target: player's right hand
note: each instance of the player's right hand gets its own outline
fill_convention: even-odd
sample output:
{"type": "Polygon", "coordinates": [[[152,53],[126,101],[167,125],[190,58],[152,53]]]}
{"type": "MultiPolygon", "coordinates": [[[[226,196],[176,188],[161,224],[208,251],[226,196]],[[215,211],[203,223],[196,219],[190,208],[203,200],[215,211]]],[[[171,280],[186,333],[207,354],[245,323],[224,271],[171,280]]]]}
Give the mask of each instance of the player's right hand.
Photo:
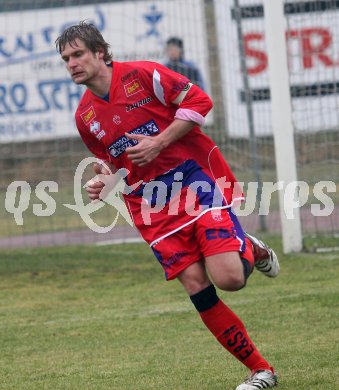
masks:
{"type": "MultiPolygon", "coordinates": [[[[105,183],[101,181],[96,177],[94,177],[94,178],[87,182],[85,188],[85,189],[88,194],[89,198],[93,201],[101,200],[100,195],[100,194],[103,189],[105,185],[105,183]]],[[[93,169],[97,176],[101,174],[105,174],[106,175],[111,173],[102,165],[97,163],[93,164],[93,169]]]]}
{"type": "Polygon", "coordinates": [[[92,201],[101,200],[100,198],[100,194],[103,189],[105,185],[104,183],[100,181],[96,181],[95,178],[88,182],[85,188],[86,192],[87,192],[89,197],[91,200],[92,201]]]}

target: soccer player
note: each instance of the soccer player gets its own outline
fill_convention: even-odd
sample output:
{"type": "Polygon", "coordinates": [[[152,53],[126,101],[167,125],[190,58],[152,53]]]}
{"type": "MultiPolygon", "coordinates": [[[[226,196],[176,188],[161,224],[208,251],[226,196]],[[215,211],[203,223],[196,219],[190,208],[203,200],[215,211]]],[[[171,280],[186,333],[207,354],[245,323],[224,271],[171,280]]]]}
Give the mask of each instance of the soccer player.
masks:
{"type": "MultiPolygon", "coordinates": [[[[251,390],[275,387],[277,379],[273,368],[260,353],[250,338],[241,319],[218,297],[215,285],[221,290],[234,291],[243,288],[254,267],[268,277],[276,277],[279,271],[279,265],[275,252],[256,238],[244,233],[231,207],[242,198],[235,177],[214,142],[198,128],[204,124],[204,118],[213,105],[208,95],[184,76],[173,71],[158,63],[144,61],[134,62],[113,62],[108,44],[94,25],[82,22],[66,29],[56,41],[56,46],[74,82],[87,87],[75,115],[76,122],[80,135],[90,151],[102,162],[94,165],[96,174],[108,174],[122,168],[129,173],[124,179],[131,190],[123,197],[136,226],[162,266],[167,280],[179,279],[204,323],[224,348],[250,370],[249,378],[238,386],[236,390],[251,390]]],[[[104,187],[103,181],[98,180],[91,183],[86,189],[91,200],[99,199],[104,187]]]]}
{"type": "Polygon", "coordinates": [[[163,64],[168,68],[187,77],[192,83],[198,85],[201,89],[205,90],[203,78],[200,71],[196,65],[191,61],[186,60],[184,57],[184,44],[182,39],[174,36],[169,38],[166,42],[166,53],[168,60],[163,64]]]}

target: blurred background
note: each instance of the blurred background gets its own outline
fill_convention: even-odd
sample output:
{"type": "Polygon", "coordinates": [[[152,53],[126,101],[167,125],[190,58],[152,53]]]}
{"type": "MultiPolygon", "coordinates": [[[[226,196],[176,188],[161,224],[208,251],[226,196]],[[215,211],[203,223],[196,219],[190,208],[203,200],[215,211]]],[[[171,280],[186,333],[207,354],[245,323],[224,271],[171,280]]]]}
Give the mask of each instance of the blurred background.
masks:
{"type": "MultiPolygon", "coordinates": [[[[265,40],[264,9],[261,0],[206,0],[110,1],[2,0],[0,7],[0,247],[7,248],[62,245],[81,243],[129,242],[140,239],[139,235],[112,206],[105,204],[90,215],[91,221],[65,205],[76,205],[75,186],[79,188],[93,175],[90,166],[85,167],[81,181],[74,180],[77,167],[82,160],[90,155],[79,138],[74,122],[74,113],[84,88],[72,83],[55,48],[54,41],[66,27],[86,19],[94,22],[109,43],[116,61],[151,60],[167,64],[166,42],[172,37],[179,38],[182,59],[200,71],[204,87],[214,100],[214,109],[208,116],[204,130],[217,143],[247,194],[246,204],[239,211],[241,222],[248,231],[269,234],[282,234],[277,190],[269,197],[269,190],[277,181],[275,151],[271,114],[267,48],[265,40]],[[117,225],[99,234],[91,226],[108,227],[117,218],[117,225]]],[[[339,246],[339,197],[336,189],[339,179],[339,6],[337,1],[325,0],[313,1],[285,1],[286,38],[295,150],[301,225],[304,246],[309,250],[331,250],[339,246]],[[316,217],[312,205],[320,211],[316,217]]],[[[89,203],[82,191],[84,204],[89,203]]]]}

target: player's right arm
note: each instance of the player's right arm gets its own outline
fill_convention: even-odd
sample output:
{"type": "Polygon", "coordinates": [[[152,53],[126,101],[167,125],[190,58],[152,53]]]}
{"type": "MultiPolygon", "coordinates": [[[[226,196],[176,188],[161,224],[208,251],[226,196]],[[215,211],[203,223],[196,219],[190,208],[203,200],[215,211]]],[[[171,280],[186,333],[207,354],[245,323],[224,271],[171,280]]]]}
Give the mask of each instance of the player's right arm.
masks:
{"type": "Polygon", "coordinates": [[[96,176],[87,183],[85,189],[91,201],[101,200],[100,194],[102,191],[105,185],[104,181],[100,180],[100,175],[110,175],[116,173],[116,167],[109,161],[110,157],[105,149],[99,141],[90,133],[83,127],[83,123],[79,117],[78,113],[76,113],[75,117],[78,130],[81,137],[84,143],[91,152],[98,158],[98,162],[93,164],[93,169],[96,176]]]}

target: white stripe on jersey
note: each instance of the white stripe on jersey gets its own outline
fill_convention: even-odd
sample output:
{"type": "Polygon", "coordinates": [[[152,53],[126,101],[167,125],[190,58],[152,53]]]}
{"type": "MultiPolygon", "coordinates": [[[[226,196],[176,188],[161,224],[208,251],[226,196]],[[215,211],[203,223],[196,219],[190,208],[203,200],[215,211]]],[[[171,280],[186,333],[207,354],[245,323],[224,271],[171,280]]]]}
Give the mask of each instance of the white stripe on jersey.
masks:
{"type": "Polygon", "coordinates": [[[167,106],[164,95],[164,90],[162,85],[161,84],[160,76],[159,72],[155,69],[153,75],[153,86],[154,92],[159,101],[165,106],[167,106]]]}

